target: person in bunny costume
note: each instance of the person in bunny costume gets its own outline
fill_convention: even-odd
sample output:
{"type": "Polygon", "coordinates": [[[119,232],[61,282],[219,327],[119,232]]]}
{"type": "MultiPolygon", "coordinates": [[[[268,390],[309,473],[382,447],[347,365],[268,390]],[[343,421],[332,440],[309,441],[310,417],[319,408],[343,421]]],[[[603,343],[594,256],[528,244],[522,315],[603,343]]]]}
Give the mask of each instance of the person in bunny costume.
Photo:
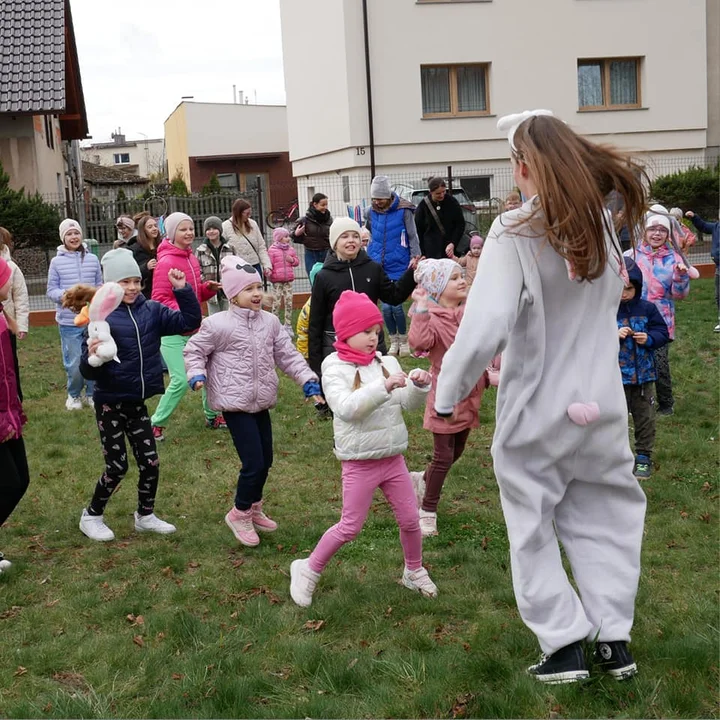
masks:
{"type": "Polygon", "coordinates": [[[616,315],[627,274],[620,247],[603,200],[613,188],[622,196],[628,223],[633,228],[642,220],[645,203],[641,169],[622,153],[581,138],[548,111],[533,111],[501,119],[497,127],[508,134],[515,182],[527,200],[521,207],[497,217],[490,230],[454,343],[447,351],[437,383],[435,409],[438,416],[453,418],[454,408],[471,392],[492,358],[503,352],[492,454],[509,540],[513,586],[521,618],[537,637],[544,656],[527,671],[542,683],[569,683],[589,677],[582,642],[594,643],[596,666],[619,680],[635,675],[637,667],[628,647],[639,577],[646,499],[633,473],[635,459],[629,444],[627,407],[619,365],[616,315]],[[568,559],[578,590],[572,586],[564,570],[559,541],[568,559]]]}
{"type": "MultiPolygon", "coordinates": [[[[86,536],[97,541],[111,541],[116,536],[104,521],[104,510],[111,496],[127,472],[128,462],[125,435],[129,441],[139,469],[138,492],[138,506],[134,518],[135,529],[139,532],[174,533],[176,528],[154,515],[154,508],[159,476],[159,460],[145,399],[164,392],[163,374],[160,351],[162,337],[190,332],[198,328],[202,319],[200,306],[194,291],[187,283],[183,272],[173,268],[167,272],[178,310],[173,310],[158,302],[146,299],[142,292],[141,272],[131,250],[119,248],[105,254],[101,261],[106,286],[118,285],[123,292],[120,302],[115,302],[110,293],[97,309],[90,308],[91,327],[94,317],[106,323],[116,351],[111,357],[110,348],[102,355],[104,339],[91,335],[83,346],[80,370],[84,377],[95,382],[95,412],[106,467],[97,483],[90,503],[82,512],[79,528],[86,536]]],[[[102,287],[95,296],[103,293],[102,287]]]]}

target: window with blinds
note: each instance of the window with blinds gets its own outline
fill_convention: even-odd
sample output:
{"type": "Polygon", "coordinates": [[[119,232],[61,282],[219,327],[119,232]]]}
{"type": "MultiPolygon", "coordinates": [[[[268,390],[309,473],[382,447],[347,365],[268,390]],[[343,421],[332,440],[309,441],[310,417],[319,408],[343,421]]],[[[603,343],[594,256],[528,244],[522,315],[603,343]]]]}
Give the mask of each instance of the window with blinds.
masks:
{"type": "Polygon", "coordinates": [[[479,116],[489,114],[489,99],[488,86],[489,64],[421,66],[422,108],[424,118],[442,117],[479,116]]]}

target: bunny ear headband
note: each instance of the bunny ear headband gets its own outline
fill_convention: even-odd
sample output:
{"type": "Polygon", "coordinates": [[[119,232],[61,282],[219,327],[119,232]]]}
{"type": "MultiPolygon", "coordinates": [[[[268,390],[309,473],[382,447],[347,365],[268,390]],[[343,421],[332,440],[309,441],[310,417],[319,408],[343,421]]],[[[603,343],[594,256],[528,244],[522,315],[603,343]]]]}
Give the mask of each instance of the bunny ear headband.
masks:
{"type": "Polygon", "coordinates": [[[497,123],[497,130],[503,133],[507,133],[509,143],[512,150],[517,151],[514,142],[514,136],[517,129],[525,120],[535,116],[549,116],[554,117],[554,113],[550,110],[542,109],[537,109],[533,110],[528,110],[518,113],[507,115],[500,118],[497,123]]]}

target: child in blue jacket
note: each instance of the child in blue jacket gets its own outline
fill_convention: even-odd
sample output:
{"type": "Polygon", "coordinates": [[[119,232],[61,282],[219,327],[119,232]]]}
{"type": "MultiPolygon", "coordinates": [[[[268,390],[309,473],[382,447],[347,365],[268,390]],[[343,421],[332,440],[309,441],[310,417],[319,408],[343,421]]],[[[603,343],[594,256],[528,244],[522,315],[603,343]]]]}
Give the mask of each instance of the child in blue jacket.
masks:
{"type": "Polygon", "coordinates": [[[635,477],[644,479],[652,476],[652,453],[655,437],[655,411],[654,382],[657,378],[654,356],[655,350],[669,343],[669,333],[667,325],[654,303],[642,300],[643,278],[641,270],[631,258],[625,256],[625,264],[628,271],[629,281],[623,290],[617,316],[620,343],[619,360],[628,409],[633,419],[635,438],[635,477]]]}
{"type": "Polygon", "coordinates": [[[139,468],[138,505],[134,524],[137,532],[175,533],[176,527],[160,519],[153,513],[159,477],[159,462],[149,414],[145,403],[146,399],[164,392],[163,373],[160,351],[160,337],[187,334],[200,326],[202,318],[201,309],[193,288],[188,284],[182,271],[173,268],[167,273],[180,310],[174,310],[158,302],[146,299],[142,292],[141,272],[132,252],[124,247],[105,253],[101,262],[105,282],[117,282],[124,290],[123,301],[106,318],[112,337],[116,344],[118,362],[110,361],[97,367],[90,366],[89,357],[94,356],[99,340],[83,343],[80,371],[85,378],[95,381],[95,409],[106,468],[98,481],[90,504],[82,511],[79,529],[89,538],[99,541],[114,540],[114,532],[104,523],[104,510],[111,496],[127,472],[128,462],[125,440],[126,435],[139,468]]]}
{"type": "MultiPolygon", "coordinates": [[[[687,211],[685,214],[692,222],[696,229],[703,233],[711,235],[711,257],[715,265],[715,299],[718,310],[719,321],[720,319],[720,222],[710,222],[705,220],[692,211],[687,211]]],[[[715,333],[720,332],[720,320],[714,329],[715,333]]]]}

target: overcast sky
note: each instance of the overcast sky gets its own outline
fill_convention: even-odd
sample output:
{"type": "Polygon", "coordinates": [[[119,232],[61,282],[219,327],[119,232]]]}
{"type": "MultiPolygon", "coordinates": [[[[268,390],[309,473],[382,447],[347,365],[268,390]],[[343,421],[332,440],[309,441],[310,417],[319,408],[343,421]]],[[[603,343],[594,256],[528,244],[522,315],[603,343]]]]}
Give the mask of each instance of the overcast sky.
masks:
{"type": "Polygon", "coordinates": [[[151,138],[163,137],[165,120],[186,94],[199,101],[232,103],[233,84],[254,102],[257,93],[257,104],[281,104],[285,102],[279,8],[279,0],[124,0],[120,3],[103,0],[70,0],[89,126],[92,142],[109,141],[111,133],[119,127],[128,139],[142,139],[142,133],[151,138]]]}

